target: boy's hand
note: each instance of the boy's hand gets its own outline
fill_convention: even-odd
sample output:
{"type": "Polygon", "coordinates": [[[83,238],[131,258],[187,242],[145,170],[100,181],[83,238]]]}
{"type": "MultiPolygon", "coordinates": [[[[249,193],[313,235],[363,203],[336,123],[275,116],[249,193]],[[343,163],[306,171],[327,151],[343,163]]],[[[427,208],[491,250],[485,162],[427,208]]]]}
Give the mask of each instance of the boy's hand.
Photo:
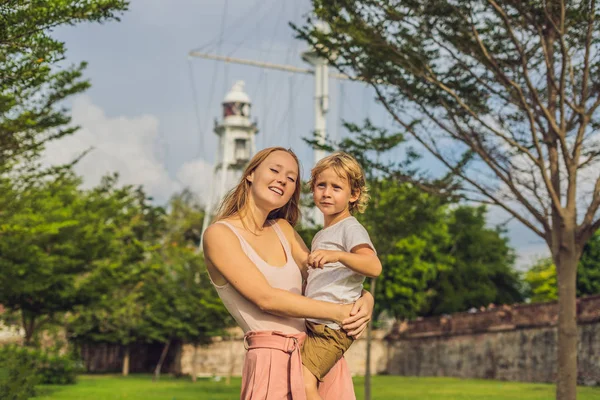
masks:
{"type": "Polygon", "coordinates": [[[340,251],[322,250],[317,250],[309,254],[308,261],[308,265],[313,268],[323,268],[325,264],[338,262],[340,259],[340,251]]]}

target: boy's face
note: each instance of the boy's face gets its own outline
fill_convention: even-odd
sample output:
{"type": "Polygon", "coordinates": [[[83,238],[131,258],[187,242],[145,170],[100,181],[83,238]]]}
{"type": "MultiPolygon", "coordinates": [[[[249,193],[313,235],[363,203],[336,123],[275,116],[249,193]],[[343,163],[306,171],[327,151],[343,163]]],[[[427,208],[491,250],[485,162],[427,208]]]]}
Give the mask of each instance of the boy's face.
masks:
{"type": "Polygon", "coordinates": [[[347,178],[339,176],[333,168],[327,168],[316,176],[313,192],[313,198],[316,205],[324,216],[334,216],[342,213],[348,211],[350,202],[356,201],[359,195],[353,195],[347,178]]]}

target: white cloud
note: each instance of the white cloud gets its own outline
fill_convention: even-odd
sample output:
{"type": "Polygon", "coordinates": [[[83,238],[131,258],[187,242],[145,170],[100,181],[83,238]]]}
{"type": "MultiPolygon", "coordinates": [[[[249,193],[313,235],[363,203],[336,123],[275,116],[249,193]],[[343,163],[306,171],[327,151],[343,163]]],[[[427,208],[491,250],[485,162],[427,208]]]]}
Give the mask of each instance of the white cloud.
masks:
{"type": "Polygon", "coordinates": [[[177,178],[180,183],[194,192],[198,194],[202,204],[206,205],[210,195],[210,187],[212,183],[212,166],[200,158],[199,160],[188,162],[181,166],[177,173],[177,178]]]}
{"type": "Polygon", "coordinates": [[[170,177],[163,163],[158,156],[159,121],[154,115],[144,115],[133,117],[108,117],[101,108],[93,104],[90,98],[84,95],[76,98],[73,103],[72,110],[73,123],[82,127],[73,135],[49,144],[44,155],[44,163],[51,165],[68,163],[88,149],[92,149],[75,167],[75,171],[83,177],[85,187],[95,186],[106,173],[119,172],[121,183],[143,185],[147,192],[160,202],[164,202],[173,192],[180,189],[180,185],[170,177]]]}
{"type": "Polygon", "coordinates": [[[183,164],[177,172],[175,177],[170,176],[161,156],[162,144],[158,117],[148,114],[132,117],[108,117],[102,109],[93,103],[90,97],[84,95],[76,98],[73,103],[72,110],[73,123],[82,128],[74,134],[48,145],[42,161],[47,165],[57,165],[71,162],[88,149],[93,149],[75,165],[75,171],[84,178],[84,187],[92,187],[98,184],[101,178],[107,174],[115,172],[119,173],[121,183],[128,184],[143,185],[147,193],[156,199],[157,203],[164,205],[172,194],[187,187],[198,194],[203,203],[207,201],[212,178],[212,166],[202,159],[191,161],[183,164]]]}

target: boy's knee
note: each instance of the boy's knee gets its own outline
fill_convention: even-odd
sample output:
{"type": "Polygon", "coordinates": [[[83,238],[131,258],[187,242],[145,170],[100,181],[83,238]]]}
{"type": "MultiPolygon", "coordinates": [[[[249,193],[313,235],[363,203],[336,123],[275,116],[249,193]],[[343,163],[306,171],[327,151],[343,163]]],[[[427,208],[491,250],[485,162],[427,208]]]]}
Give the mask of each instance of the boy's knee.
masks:
{"type": "Polygon", "coordinates": [[[305,390],[307,394],[313,394],[318,393],[318,386],[316,382],[305,382],[305,390]]]}
{"type": "Polygon", "coordinates": [[[307,393],[318,393],[318,382],[316,377],[305,367],[303,367],[304,383],[305,390],[307,393]]]}
{"type": "Polygon", "coordinates": [[[318,391],[318,387],[317,383],[312,384],[306,383],[305,384],[305,392],[307,400],[321,400],[321,398],[318,391]]]}

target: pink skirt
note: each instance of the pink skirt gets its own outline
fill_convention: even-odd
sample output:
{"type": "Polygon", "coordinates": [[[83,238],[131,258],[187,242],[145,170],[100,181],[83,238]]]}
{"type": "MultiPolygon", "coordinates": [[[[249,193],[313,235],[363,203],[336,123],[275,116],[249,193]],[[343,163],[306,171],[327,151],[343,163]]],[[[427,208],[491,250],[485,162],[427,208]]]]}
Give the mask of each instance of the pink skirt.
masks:
{"type": "MultiPolygon", "coordinates": [[[[242,377],[242,385],[241,400],[306,400],[302,370],[300,347],[306,337],[306,333],[292,334],[286,334],[275,331],[252,331],[245,334],[244,341],[247,350],[242,377]]],[[[319,392],[323,400],[356,400],[351,377],[345,360],[343,357],[328,373],[319,387],[319,392]]]]}

